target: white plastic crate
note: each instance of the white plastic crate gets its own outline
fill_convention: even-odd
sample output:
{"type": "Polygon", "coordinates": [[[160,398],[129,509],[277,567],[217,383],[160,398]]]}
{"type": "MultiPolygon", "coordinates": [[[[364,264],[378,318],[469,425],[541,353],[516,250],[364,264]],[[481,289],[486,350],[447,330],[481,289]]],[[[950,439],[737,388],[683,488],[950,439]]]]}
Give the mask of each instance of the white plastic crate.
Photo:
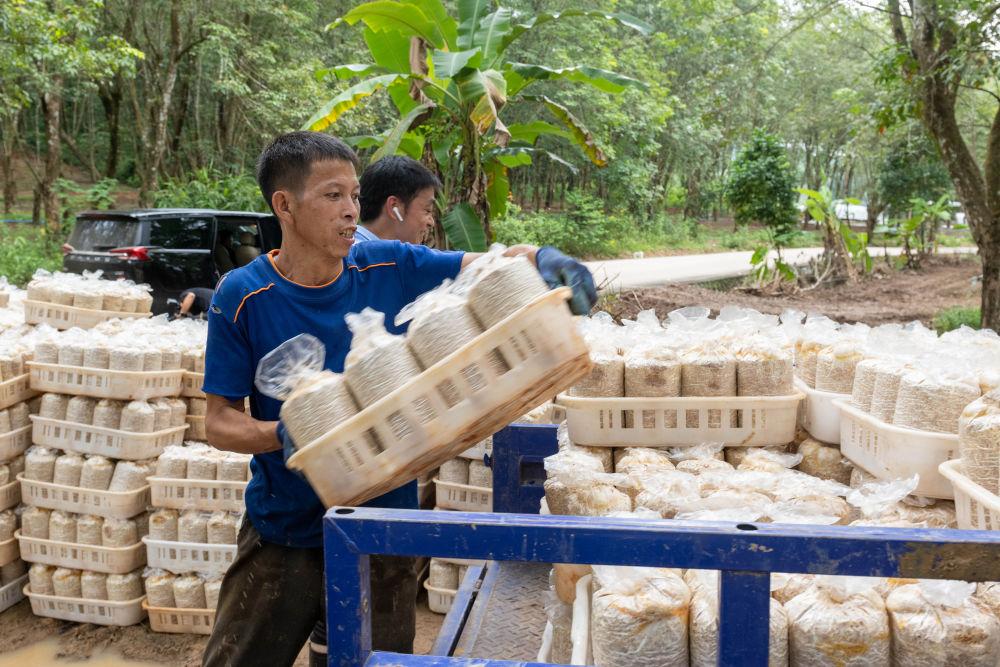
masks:
{"type": "Polygon", "coordinates": [[[146,562],[146,550],[141,542],[127,547],[115,548],[62,542],[26,537],[18,531],[14,534],[19,543],[21,559],[33,563],[40,563],[62,567],[114,574],[125,574],[143,566],[146,562]]]}
{"type": "Polygon", "coordinates": [[[673,397],[651,398],[583,398],[560,394],[555,401],[565,409],[569,437],[575,444],[587,446],[639,446],[654,447],[691,445],[706,442],[721,442],[728,446],[773,446],[784,445],[794,440],[797,425],[798,405],[804,397],[799,393],[787,396],[773,397],[673,397]]]}
{"type": "Polygon", "coordinates": [[[953,489],[958,528],[973,530],[1000,530],[1000,497],[986,490],[966,476],[960,458],[940,464],[939,471],[952,485],[953,489]]]}
{"type": "Polygon", "coordinates": [[[26,300],[24,304],[25,322],[29,324],[46,324],[60,330],[64,330],[76,327],[84,329],[90,329],[103,322],[113,319],[138,319],[151,317],[151,312],[139,313],[132,313],[80,308],[71,306],[31,300],[26,300]]]}
{"type": "Polygon", "coordinates": [[[0,462],[11,460],[24,452],[31,444],[31,436],[32,428],[30,425],[6,433],[0,434],[0,462]]]}
{"type": "Polygon", "coordinates": [[[29,575],[25,574],[17,579],[0,588],[0,612],[4,611],[21,601],[25,596],[25,590],[29,575]]]}
{"type": "Polygon", "coordinates": [[[229,567],[235,558],[238,545],[225,545],[173,542],[151,539],[147,536],[143,538],[147,551],[147,563],[149,567],[164,569],[174,573],[183,573],[194,572],[211,575],[222,575],[229,567]]]}
{"type": "Polygon", "coordinates": [[[434,478],[436,503],[439,508],[454,510],[476,512],[492,512],[493,489],[489,488],[479,487],[456,483],[444,482],[438,478],[434,478]]]}
{"type": "Polygon", "coordinates": [[[483,461],[486,454],[492,454],[492,435],[491,437],[486,438],[467,450],[461,452],[458,456],[465,459],[483,461]]]}
{"type": "Polygon", "coordinates": [[[20,474],[22,501],[33,506],[81,514],[99,515],[106,518],[125,519],[133,517],[143,512],[150,503],[150,489],[148,485],[136,490],[127,492],[114,492],[74,487],[26,479],[20,474]]]}
{"type": "Polygon", "coordinates": [[[435,490],[431,480],[427,480],[423,481],[418,481],[418,502],[422,507],[435,490]]]}
{"type": "Polygon", "coordinates": [[[140,622],[147,616],[142,606],[145,596],[130,601],[118,602],[72,598],[32,593],[29,586],[25,586],[23,590],[30,600],[33,614],[37,616],[52,618],[80,623],[90,623],[109,626],[131,626],[140,622]]]}
{"type": "Polygon", "coordinates": [[[148,615],[151,630],[155,632],[168,633],[210,635],[214,624],[216,611],[212,609],[190,609],[150,607],[146,600],[142,600],[142,607],[148,615]]]}
{"type": "Polygon", "coordinates": [[[845,400],[835,401],[841,411],[841,439],[840,448],[843,456],[872,475],[885,480],[911,477],[915,474],[919,474],[919,483],[913,493],[922,496],[941,499],[952,499],[954,495],[951,483],[939,471],[939,465],[959,456],[959,439],[957,435],[923,431],[887,424],[858,409],[845,400]]]}
{"type": "Polygon", "coordinates": [[[572,293],[567,287],[550,291],[514,313],[411,380],[402,383],[395,391],[317,440],[302,447],[287,461],[290,468],[302,470],[325,505],[358,505],[396,487],[399,477],[416,478],[459,454],[586,375],[591,365],[587,348],[565,302],[572,293]],[[500,373],[495,360],[498,352],[510,370],[500,373]],[[447,397],[462,396],[457,402],[447,397]]]}
{"type": "Polygon", "coordinates": [[[186,420],[188,427],[188,432],[185,439],[196,441],[207,441],[207,436],[205,424],[205,416],[193,415],[187,415],[186,420]]]}
{"type": "Polygon", "coordinates": [[[799,423],[814,439],[832,445],[840,445],[840,410],[835,401],[839,400],[850,401],[851,394],[843,394],[818,390],[809,387],[797,376],[794,381],[796,389],[802,393],[805,397],[799,407],[799,423]]]}
{"type": "Polygon", "coordinates": [[[30,373],[24,374],[0,383],[0,409],[4,409],[12,406],[16,404],[30,399],[39,394],[39,392],[32,389],[30,385],[30,373]]]}
{"type": "Polygon", "coordinates": [[[21,557],[18,546],[18,542],[16,538],[10,538],[12,539],[0,542],[0,566],[6,565],[21,557]]]}
{"type": "Polygon", "coordinates": [[[124,371],[90,368],[33,362],[28,362],[31,388],[38,391],[123,400],[145,400],[154,398],[179,396],[184,370],[157,371],[124,371]]]}
{"type": "Polygon", "coordinates": [[[84,454],[99,455],[115,459],[142,460],[158,457],[167,446],[183,444],[187,426],[174,427],[151,433],[137,433],[60,420],[50,419],[32,415],[31,419],[33,423],[32,440],[34,444],[41,445],[84,454]]]}
{"type": "Polygon", "coordinates": [[[424,580],[424,586],[428,595],[428,605],[431,611],[440,614],[447,614],[451,607],[457,594],[457,590],[444,589],[431,586],[428,580],[424,580]]]}
{"type": "Polygon", "coordinates": [[[8,484],[0,486],[0,510],[4,510],[15,506],[19,504],[21,499],[21,491],[20,484],[16,479],[8,484]]]}
{"type": "Polygon", "coordinates": [[[193,509],[209,511],[241,511],[245,510],[244,495],[247,482],[166,478],[160,477],[149,477],[148,481],[151,489],[151,504],[156,507],[171,508],[180,510],[193,509]]]}
{"type": "Polygon", "coordinates": [[[182,378],[181,396],[185,397],[202,398],[207,397],[201,389],[204,383],[204,374],[185,371],[182,378]]]}

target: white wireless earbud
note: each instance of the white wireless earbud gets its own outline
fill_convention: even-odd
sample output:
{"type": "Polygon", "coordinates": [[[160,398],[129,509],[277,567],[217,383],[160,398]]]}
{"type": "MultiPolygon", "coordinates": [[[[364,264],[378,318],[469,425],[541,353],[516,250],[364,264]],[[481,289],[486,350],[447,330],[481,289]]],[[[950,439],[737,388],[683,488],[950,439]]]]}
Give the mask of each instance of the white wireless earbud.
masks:
{"type": "Polygon", "coordinates": [[[399,222],[402,223],[403,221],[403,217],[400,212],[398,208],[399,207],[393,206],[392,210],[396,217],[399,222]]]}

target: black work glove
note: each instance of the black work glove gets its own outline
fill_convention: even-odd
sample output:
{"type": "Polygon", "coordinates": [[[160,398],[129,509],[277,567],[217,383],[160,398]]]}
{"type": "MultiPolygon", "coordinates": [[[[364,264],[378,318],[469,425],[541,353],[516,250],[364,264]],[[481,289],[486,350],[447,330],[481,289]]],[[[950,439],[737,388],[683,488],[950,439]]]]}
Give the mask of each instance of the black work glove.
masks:
{"type": "Polygon", "coordinates": [[[552,246],[543,246],[536,251],[536,264],[540,274],[550,288],[565,286],[572,288],[572,297],[570,301],[570,307],[572,312],[577,315],[587,315],[597,301],[597,292],[591,273],[581,262],[562,253],[552,246]]]}

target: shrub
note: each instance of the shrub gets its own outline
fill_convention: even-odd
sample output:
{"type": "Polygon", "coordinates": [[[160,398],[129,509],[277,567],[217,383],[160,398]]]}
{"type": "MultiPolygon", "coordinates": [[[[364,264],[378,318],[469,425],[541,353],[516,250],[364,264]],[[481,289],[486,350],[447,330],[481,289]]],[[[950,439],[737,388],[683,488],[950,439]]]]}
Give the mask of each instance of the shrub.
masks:
{"type": "Polygon", "coordinates": [[[59,244],[44,235],[43,230],[33,229],[21,232],[13,231],[9,228],[1,228],[0,233],[0,275],[6,276],[11,283],[24,287],[38,268],[55,271],[62,267],[62,255],[59,244]]]}
{"type": "Polygon", "coordinates": [[[952,307],[938,313],[933,320],[933,325],[939,335],[952,330],[959,328],[964,325],[977,329],[981,327],[981,312],[979,308],[952,307]]]}
{"type": "Polygon", "coordinates": [[[154,206],[161,207],[198,208],[267,212],[268,207],[255,180],[245,173],[228,174],[212,169],[202,168],[192,172],[184,178],[166,180],[154,194],[154,206]]]}

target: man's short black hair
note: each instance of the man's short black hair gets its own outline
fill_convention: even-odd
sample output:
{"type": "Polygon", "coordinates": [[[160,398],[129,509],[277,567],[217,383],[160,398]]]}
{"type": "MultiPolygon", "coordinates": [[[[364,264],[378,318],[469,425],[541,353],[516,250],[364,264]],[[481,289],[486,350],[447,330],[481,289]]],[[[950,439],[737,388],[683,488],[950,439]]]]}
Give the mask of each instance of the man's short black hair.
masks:
{"type": "Polygon", "coordinates": [[[270,207],[273,193],[280,189],[288,189],[299,193],[309,175],[313,163],[329,160],[349,162],[357,169],[359,165],[357,156],[353,149],[341,140],[331,135],[309,131],[295,131],[279,135],[264,149],[258,159],[256,167],[256,178],[263,196],[270,207]]]}
{"type": "Polygon", "coordinates": [[[438,192],[442,186],[440,180],[427,168],[419,162],[404,156],[388,156],[377,161],[366,168],[360,180],[360,221],[366,222],[374,221],[378,217],[385,202],[391,196],[399,197],[407,206],[423,189],[434,188],[438,192]]]}

